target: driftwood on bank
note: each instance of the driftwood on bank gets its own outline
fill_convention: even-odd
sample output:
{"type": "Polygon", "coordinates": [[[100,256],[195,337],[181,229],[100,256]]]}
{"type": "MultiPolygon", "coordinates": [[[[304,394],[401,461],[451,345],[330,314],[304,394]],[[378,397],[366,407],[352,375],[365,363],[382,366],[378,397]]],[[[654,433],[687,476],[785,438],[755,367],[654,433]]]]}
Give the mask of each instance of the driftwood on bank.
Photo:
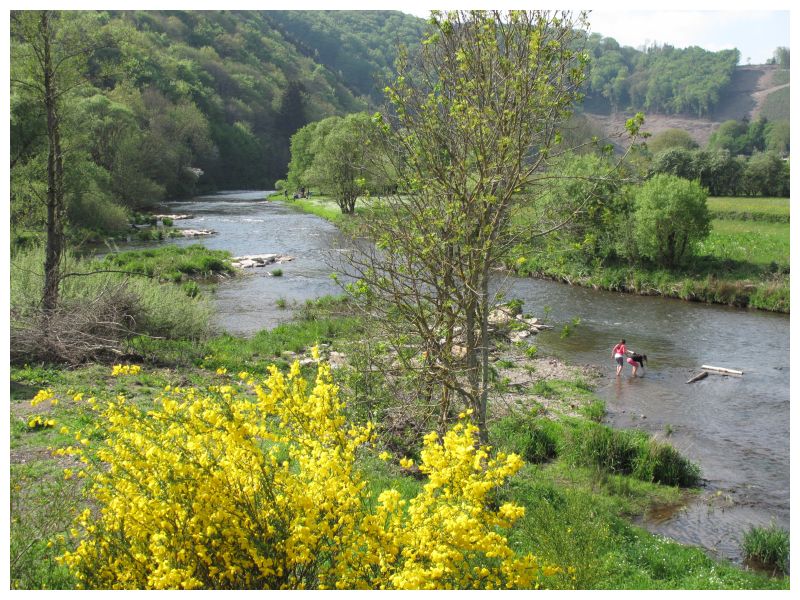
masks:
{"type": "Polygon", "coordinates": [[[702,371],[691,378],[685,383],[689,384],[704,379],[711,373],[724,376],[734,375],[739,376],[743,375],[743,371],[721,367],[717,367],[708,365],[701,365],[702,371]]]}
{"type": "Polygon", "coordinates": [[[730,375],[742,375],[744,371],[714,366],[706,365],[702,365],[701,368],[707,371],[710,371],[716,373],[730,375]]]}
{"type": "Polygon", "coordinates": [[[691,378],[685,383],[689,384],[701,380],[707,377],[709,373],[707,372],[709,371],[702,371],[691,378]]]}

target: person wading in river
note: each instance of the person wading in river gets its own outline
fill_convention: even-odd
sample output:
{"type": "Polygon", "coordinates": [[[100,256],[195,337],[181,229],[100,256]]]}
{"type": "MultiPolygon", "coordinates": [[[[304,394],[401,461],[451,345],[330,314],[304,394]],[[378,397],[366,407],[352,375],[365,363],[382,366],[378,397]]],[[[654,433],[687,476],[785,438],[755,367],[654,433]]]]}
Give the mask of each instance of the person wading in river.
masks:
{"type": "Polygon", "coordinates": [[[616,376],[619,376],[624,365],[624,359],[627,353],[627,350],[625,344],[625,339],[621,339],[621,341],[616,345],[614,347],[612,351],[612,356],[617,364],[616,371],[616,376]]]}

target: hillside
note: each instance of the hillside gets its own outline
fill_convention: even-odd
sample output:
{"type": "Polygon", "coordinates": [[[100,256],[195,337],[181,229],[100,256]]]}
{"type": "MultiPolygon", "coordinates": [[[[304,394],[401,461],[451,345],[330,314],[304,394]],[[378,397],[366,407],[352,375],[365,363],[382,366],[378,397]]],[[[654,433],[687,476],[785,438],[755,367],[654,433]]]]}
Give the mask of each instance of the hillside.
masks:
{"type": "MultiPolygon", "coordinates": [[[[213,189],[267,189],[286,176],[291,136],[304,125],[327,117],[376,109],[381,102],[382,81],[391,77],[399,45],[417,48],[426,28],[426,20],[396,11],[265,11],[53,11],[54,25],[77,39],[90,36],[95,51],[75,54],[76,83],[64,97],[67,123],[78,124],[61,132],[71,150],[70,219],[89,228],[110,229],[124,223],[124,211],[146,208],[165,198],[178,198],[213,189]]],[[[789,94],[788,71],[769,66],[737,67],[738,50],[711,52],[697,47],[679,49],[666,45],[639,50],[620,46],[615,40],[591,33],[586,43],[592,57],[583,110],[607,130],[619,130],[631,113],[642,109],[647,116],[646,129],[654,134],[668,128],[684,129],[703,145],[722,121],[763,114],[771,120],[788,119],[789,94]]],[[[11,179],[13,223],[41,223],[44,217],[35,184],[44,186],[47,149],[43,113],[29,67],[36,52],[24,28],[13,23],[27,11],[12,11],[11,48],[11,179]]]]}
{"type": "MultiPolygon", "coordinates": [[[[394,11],[183,11],[54,11],[56,29],[76,30],[75,38],[92,37],[98,50],[91,55],[68,103],[74,119],[104,129],[81,141],[83,148],[108,175],[113,201],[132,207],[148,205],[165,197],[183,197],[196,192],[193,181],[185,176],[187,169],[199,169],[203,174],[197,184],[209,188],[271,187],[275,180],[285,176],[291,135],[303,125],[333,115],[342,115],[368,109],[379,100],[378,81],[394,63],[398,43],[414,45],[421,39],[425,20],[394,11]],[[111,135],[125,140],[126,156],[113,157],[98,143],[111,135]],[[119,132],[112,132],[108,112],[116,112],[119,132]]],[[[12,165],[35,165],[43,150],[43,118],[26,86],[12,87],[11,142],[12,165]]],[[[32,49],[21,28],[14,27],[11,39],[11,73],[24,71],[32,49]]],[[[20,182],[31,176],[19,171],[20,182]]]]}
{"type": "MultiPolygon", "coordinates": [[[[734,72],[729,85],[707,118],[696,117],[691,115],[677,115],[647,112],[644,130],[652,134],[657,134],[668,129],[681,129],[688,132],[696,142],[702,146],[706,145],[714,130],[724,121],[745,119],[753,120],[763,115],[770,120],[789,119],[788,102],[789,85],[787,71],[773,65],[739,66],[734,72]]],[[[607,134],[622,130],[633,110],[615,113],[587,110],[586,115],[598,124],[607,134]]]]}

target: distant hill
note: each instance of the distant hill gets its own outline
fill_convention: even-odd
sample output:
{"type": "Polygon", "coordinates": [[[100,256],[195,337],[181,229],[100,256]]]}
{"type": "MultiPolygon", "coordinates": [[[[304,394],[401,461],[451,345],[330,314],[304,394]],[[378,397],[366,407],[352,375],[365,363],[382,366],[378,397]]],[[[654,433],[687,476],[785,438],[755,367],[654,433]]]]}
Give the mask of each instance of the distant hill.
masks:
{"type": "MultiPolygon", "coordinates": [[[[668,114],[645,111],[646,118],[644,130],[652,134],[656,134],[667,129],[681,129],[688,132],[699,145],[705,145],[713,132],[722,122],[729,120],[756,119],[762,115],[770,121],[789,120],[789,71],[773,65],[736,66],[729,84],[721,95],[719,101],[707,117],[699,117],[688,114],[668,114]]],[[[619,131],[624,127],[625,121],[637,110],[633,108],[615,114],[607,110],[593,112],[589,105],[585,114],[607,133],[619,131]]]]}

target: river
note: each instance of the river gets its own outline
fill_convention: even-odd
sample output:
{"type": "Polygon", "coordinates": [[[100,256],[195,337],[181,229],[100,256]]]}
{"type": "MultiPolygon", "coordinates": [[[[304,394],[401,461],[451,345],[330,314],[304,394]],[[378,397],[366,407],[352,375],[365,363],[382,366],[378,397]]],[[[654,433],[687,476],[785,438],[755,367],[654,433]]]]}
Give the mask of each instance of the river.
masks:
{"type": "MultiPolygon", "coordinates": [[[[789,530],[789,317],[785,315],[592,290],[532,279],[509,278],[503,283],[508,289],[507,297],[524,299],[525,311],[541,317],[546,314],[556,329],[540,334],[535,343],[544,353],[556,355],[570,363],[600,365],[605,374],[596,392],[608,405],[607,422],[615,427],[642,429],[668,441],[701,467],[704,484],[700,497],[680,507],[666,507],[642,521],[649,530],[741,563],[740,540],[749,527],[776,524],[789,530]],[[610,350],[621,337],[626,339],[628,347],[649,356],[644,377],[631,378],[629,367],[616,379],[610,350]],[[705,364],[742,370],[742,377],[712,375],[691,385],[685,382],[705,364]],[[567,338],[560,335],[560,327],[576,318],[580,320],[567,338]]],[[[289,254],[296,259],[281,265],[282,277],[271,277],[268,269],[218,285],[215,294],[218,327],[233,333],[247,335],[292,319],[291,304],[341,291],[331,279],[330,254],[345,247],[335,227],[323,219],[300,212],[280,202],[265,202],[266,192],[226,192],[166,205],[168,212],[189,213],[194,218],[175,222],[179,227],[214,229],[215,236],[174,241],[180,245],[195,243],[232,252],[234,256],[261,253],[289,254]]]]}

